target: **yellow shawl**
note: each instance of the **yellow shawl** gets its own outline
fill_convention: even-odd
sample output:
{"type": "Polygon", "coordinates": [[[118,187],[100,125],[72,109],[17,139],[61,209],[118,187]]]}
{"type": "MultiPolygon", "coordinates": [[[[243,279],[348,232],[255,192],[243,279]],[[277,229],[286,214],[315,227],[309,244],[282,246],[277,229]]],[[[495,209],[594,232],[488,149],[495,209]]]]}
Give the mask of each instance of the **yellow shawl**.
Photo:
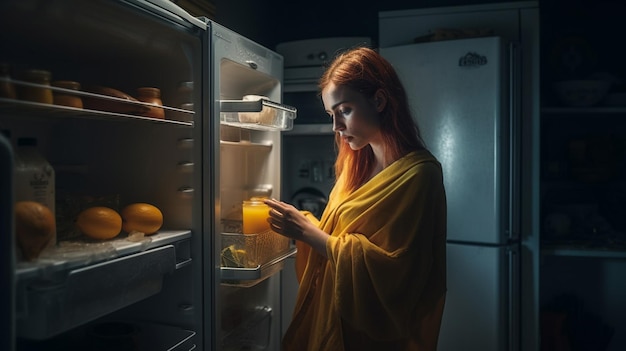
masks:
{"type": "Polygon", "coordinates": [[[319,222],[319,227],[331,235],[326,247],[328,259],[298,243],[298,260],[306,260],[305,272],[298,272],[301,280],[292,322],[283,340],[283,349],[292,351],[391,350],[435,350],[443,311],[446,288],[445,244],[446,234],[446,204],[440,163],[427,151],[423,150],[411,153],[393,163],[353,193],[340,193],[342,177],[331,193],[328,204],[319,222]]]}

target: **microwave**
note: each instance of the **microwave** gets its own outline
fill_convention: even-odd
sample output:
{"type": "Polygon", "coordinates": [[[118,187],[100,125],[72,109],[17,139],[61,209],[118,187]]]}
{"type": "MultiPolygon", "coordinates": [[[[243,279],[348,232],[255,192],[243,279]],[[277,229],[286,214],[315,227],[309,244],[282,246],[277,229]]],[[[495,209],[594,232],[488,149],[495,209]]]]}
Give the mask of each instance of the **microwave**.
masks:
{"type": "Polygon", "coordinates": [[[313,129],[331,132],[332,121],[325,111],[319,94],[318,83],[320,78],[329,62],[334,58],[336,54],[346,49],[356,46],[371,46],[371,39],[367,37],[333,37],[331,38],[322,38],[301,40],[282,43],[277,45],[276,51],[284,57],[283,90],[283,100],[285,104],[296,107],[298,116],[294,123],[298,125],[314,125],[313,129]],[[327,127],[319,127],[323,124],[327,127]]]}
{"type": "Polygon", "coordinates": [[[298,113],[298,117],[293,123],[301,125],[316,124],[331,124],[332,121],[324,109],[319,92],[318,85],[318,81],[324,71],[325,66],[313,66],[311,67],[293,67],[284,69],[284,83],[283,100],[285,104],[297,107],[298,113]]]}

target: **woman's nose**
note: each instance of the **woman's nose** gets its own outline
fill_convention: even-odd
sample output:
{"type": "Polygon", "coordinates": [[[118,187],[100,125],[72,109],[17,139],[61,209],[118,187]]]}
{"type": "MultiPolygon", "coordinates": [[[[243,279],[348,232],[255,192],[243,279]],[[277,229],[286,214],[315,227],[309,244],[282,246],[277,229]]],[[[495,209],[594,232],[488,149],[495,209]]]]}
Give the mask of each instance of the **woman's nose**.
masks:
{"type": "Polygon", "coordinates": [[[340,120],[339,122],[337,118],[333,118],[332,126],[333,132],[337,132],[342,130],[345,129],[344,123],[343,125],[340,120]]]}

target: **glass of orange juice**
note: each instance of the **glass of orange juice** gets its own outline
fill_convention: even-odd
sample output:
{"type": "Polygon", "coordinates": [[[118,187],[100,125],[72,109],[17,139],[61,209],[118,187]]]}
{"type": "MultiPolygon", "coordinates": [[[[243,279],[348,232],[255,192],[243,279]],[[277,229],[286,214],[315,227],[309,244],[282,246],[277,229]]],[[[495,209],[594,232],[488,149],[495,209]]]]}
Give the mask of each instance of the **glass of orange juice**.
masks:
{"type": "Polygon", "coordinates": [[[250,198],[252,199],[243,201],[243,234],[254,234],[263,232],[270,229],[270,225],[267,221],[269,214],[270,208],[264,203],[262,198],[250,198]]]}

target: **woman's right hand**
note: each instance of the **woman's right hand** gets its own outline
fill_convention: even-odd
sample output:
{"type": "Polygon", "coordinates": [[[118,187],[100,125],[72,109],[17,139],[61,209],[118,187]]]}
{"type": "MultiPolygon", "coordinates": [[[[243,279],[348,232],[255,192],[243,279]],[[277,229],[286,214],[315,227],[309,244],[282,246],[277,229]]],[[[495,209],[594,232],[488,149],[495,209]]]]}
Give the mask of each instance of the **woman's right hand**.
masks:
{"type": "Polygon", "coordinates": [[[329,235],[313,224],[308,218],[292,205],[284,202],[273,199],[267,199],[263,202],[270,207],[268,222],[272,230],[287,237],[304,242],[308,244],[322,255],[326,257],[326,244],[329,235]]]}

